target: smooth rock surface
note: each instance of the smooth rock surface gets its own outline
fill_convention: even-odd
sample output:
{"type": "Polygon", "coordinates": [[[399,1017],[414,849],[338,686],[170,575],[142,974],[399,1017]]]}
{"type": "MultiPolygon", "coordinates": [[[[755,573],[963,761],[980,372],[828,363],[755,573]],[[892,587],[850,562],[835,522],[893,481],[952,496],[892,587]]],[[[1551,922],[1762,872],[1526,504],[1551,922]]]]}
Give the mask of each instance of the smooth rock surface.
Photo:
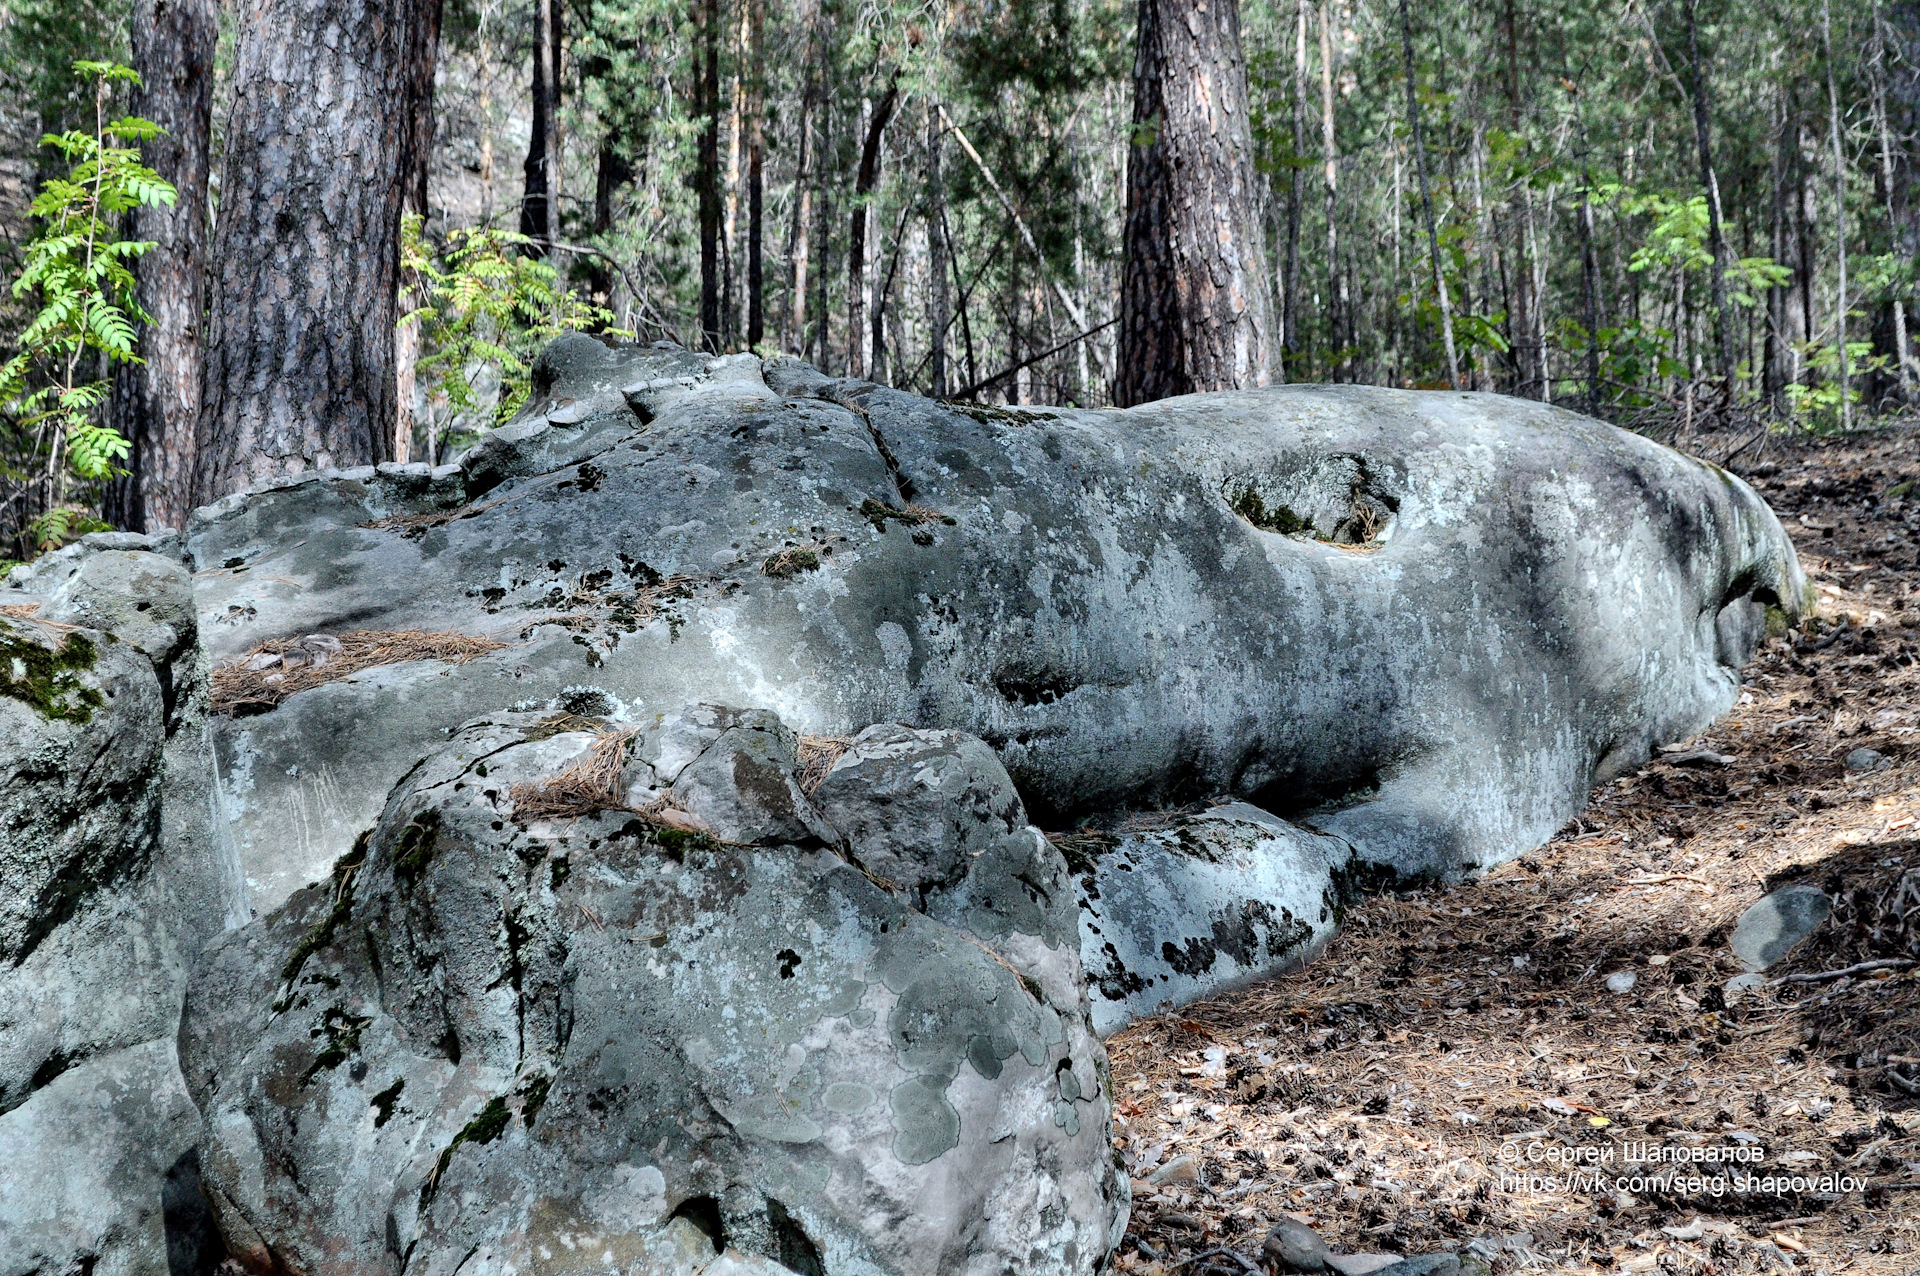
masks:
{"type": "Polygon", "coordinates": [[[915,730],[895,724],[877,724],[858,734],[811,795],[826,817],[845,832],[850,857],[875,876],[909,889],[947,884],[964,877],[975,856],[1026,823],[1019,795],[993,751],[977,738],[954,731],[915,730]]]}
{"type": "MultiPolygon", "coordinates": [[[[90,1271],[96,1276],[151,1276],[169,1271],[166,1202],[169,1172],[192,1155],[202,1133],[199,1113],[186,1094],[169,1040],[156,1040],[97,1056],[66,1071],[36,1091],[28,1102],[0,1115],[0,1271],[10,1276],[60,1276],[90,1271]]],[[[176,1221],[176,1245],[196,1231],[190,1211],[176,1221]]]]}
{"type": "Polygon", "coordinates": [[[1876,750],[1863,747],[1847,752],[1844,761],[1844,766],[1848,772],[1856,774],[1867,774],[1890,768],[1893,764],[1890,758],[1876,750]]]}
{"type": "Polygon", "coordinates": [[[1736,958],[1751,972],[1762,971],[1778,962],[1828,918],[1833,910],[1831,900],[1817,887],[1800,885],[1781,888],[1767,895],[1743,912],[1730,939],[1730,946],[1736,958]]]}
{"type": "Polygon", "coordinates": [[[333,475],[225,502],[190,529],[203,629],[217,663],[263,640],[350,628],[451,630],[502,637],[508,648],[465,665],[393,665],[293,696],[271,712],[219,724],[221,778],[256,908],[269,909],[326,869],[378,815],[389,788],[465,719],[592,684],[633,720],[686,703],[715,700],[772,710],[798,732],[850,737],[876,721],[972,733],[997,751],[1036,817],[1057,828],[1084,814],[1235,797],[1348,843],[1369,872],[1443,878],[1503,861],[1540,842],[1584,803],[1591,782],[1639,764],[1659,742],[1689,738],[1727,708],[1771,606],[1797,615],[1806,584],[1777,519],[1742,481],[1636,436],[1539,404],[1485,395],[1306,385],[1169,400],[1122,412],[952,406],[747,356],[705,362],[678,349],[611,349],[573,335],[542,354],[527,410],[462,461],[459,508],[450,478],[396,516],[370,495],[380,476],[333,475]]]}
{"type": "Polygon", "coordinates": [[[1332,1265],[1333,1256],[1329,1248],[1316,1231],[1294,1219],[1283,1217],[1270,1228],[1262,1246],[1262,1254],[1282,1272],[1317,1272],[1328,1270],[1332,1265]]]}
{"type": "Polygon", "coordinates": [[[1229,803],[1157,830],[1124,835],[1111,850],[1075,853],[1082,961],[1087,972],[1094,1027],[1103,1037],[1139,1017],[1296,967],[1314,955],[1333,933],[1340,892],[1336,881],[1353,856],[1346,842],[1297,827],[1245,803],[1229,803]]]}
{"type": "MultiPolygon", "coordinates": [[[[890,894],[828,848],[770,829],[752,846],[662,829],[625,810],[524,822],[515,818],[515,785],[544,783],[594,746],[575,718],[518,714],[470,723],[400,786],[370,836],[321,883],[219,944],[191,986],[181,1033],[182,1067],[212,1131],[203,1166],[236,1253],[269,1251],[310,1273],[382,1270],[404,1257],[409,1273],[601,1271],[604,1253],[625,1273],[697,1271],[684,1221],[712,1220],[730,1251],[706,1271],[821,1268],[836,1275],[1096,1271],[1125,1224],[1128,1187],[1112,1152],[1105,1053],[1088,1027],[1067,867],[1022,815],[979,845],[962,874],[921,891],[890,894]]],[[[777,739],[785,728],[765,715],[706,705],[670,712],[638,738],[630,767],[711,778],[714,810],[748,809],[787,755],[778,747],[728,750],[738,732],[777,739]]]]}

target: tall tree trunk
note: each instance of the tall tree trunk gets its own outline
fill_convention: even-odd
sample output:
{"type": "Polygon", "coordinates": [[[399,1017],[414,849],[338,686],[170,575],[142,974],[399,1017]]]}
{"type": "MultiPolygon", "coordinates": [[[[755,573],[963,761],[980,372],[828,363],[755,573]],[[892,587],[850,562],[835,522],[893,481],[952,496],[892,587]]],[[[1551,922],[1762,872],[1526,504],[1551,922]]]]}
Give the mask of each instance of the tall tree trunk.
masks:
{"type": "Polygon", "coordinates": [[[1350,377],[1347,333],[1347,315],[1345,275],[1340,268],[1338,225],[1338,157],[1334,110],[1333,77],[1332,0],[1320,0],[1320,34],[1323,161],[1328,280],[1328,314],[1330,347],[1330,369],[1333,380],[1339,381],[1350,377]]]}
{"type": "MultiPolygon", "coordinates": [[[[435,57],[419,58],[412,68],[413,80],[404,99],[408,113],[407,152],[403,162],[406,206],[404,212],[426,219],[430,213],[428,184],[435,125],[433,99],[435,57]]],[[[395,419],[391,458],[400,463],[410,462],[414,427],[413,408],[416,385],[415,369],[419,355],[420,325],[416,322],[395,330],[395,419]]],[[[421,16],[428,29],[416,35],[437,49],[442,18],[443,0],[421,0],[421,16]]],[[[425,301],[402,281],[403,295],[397,305],[404,314],[425,301]]]]}
{"type": "Polygon", "coordinates": [[[884,133],[898,99],[900,72],[895,70],[883,98],[871,107],[858,168],[849,228],[848,302],[849,316],[849,353],[848,376],[865,377],[867,369],[862,346],[866,330],[867,245],[873,192],[879,176],[884,133]]]}
{"type": "Polygon", "coordinates": [[[764,339],[763,220],[763,173],[765,96],[764,39],[765,0],[746,0],[749,10],[749,110],[747,167],[748,197],[747,275],[747,346],[757,348],[764,339]]]}
{"type": "MultiPolygon", "coordinates": [[[[1539,365],[1543,352],[1534,347],[1532,314],[1536,300],[1531,288],[1531,265],[1527,250],[1526,230],[1531,221],[1531,192],[1526,182],[1515,182],[1511,198],[1514,249],[1511,276],[1512,316],[1508,328],[1515,394],[1523,397],[1538,393],[1539,365]]],[[[1518,45],[1519,17],[1513,0],[1505,0],[1504,25],[1509,130],[1517,137],[1522,133],[1523,100],[1520,85],[1518,45]]]]}
{"type": "Polygon", "coordinates": [[[1829,103],[1830,135],[1835,183],[1836,292],[1834,318],[1842,429],[1850,429],[1852,424],[1851,373],[1848,347],[1848,270],[1845,197],[1846,169],[1842,138],[1831,32],[1830,0],[1822,0],[1823,37],[1829,103]]]}
{"type": "Polygon", "coordinates": [[[431,76],[420,64],[437,56],[427,0],[392,0],[345,7],[319,0],[267,0],[242,11],[234,56],[234,95],[215,244],[196,500],[203,503],[244,486],[313,467],[362,465],[390,459],[395,417],[394,345],[400,220],[408,194],[410,145],[417,113],[410,99],[431,76]]]}
{"type": "Polygon", "coordinates": [[[1591,415],[1599,412],[1600,381],[1600,366],[1599,269],[1594,247],[1594,228],[1590,191],[1592,181],[1591,170],[1585,166],[1583,157],[1582,184],[1580,195],[1579,225],[1582,279],[1582,323],[1586,330],[1585,354],[1588,410],[1591,415]]]}
{"type": "MultiPolygon", "coordinates": [[[[1887,52],[1886,27],[1881,15],[1880,3],[1876,0],[1873,6],[1874,52],[1871,62],[1871,83],[1882,183],[1884,189],[1891,250],[1898,257],[1901,245],[1902,218],[1886,99],[1886,68],[1887,52]]],[[[1897,295],[1892,304],[1897,388],[1901,402],[1910,401],[1912,391],[1908,350],[1907,312],[1904,300],[1897,295]]]]}
{"type": "Polygon", "coordinates": [[[788,255],[790,266],[787,349],[804,357],[807,351],[807,303],[811,254],[810,238],[812,222],[813,182],[812,170],[813,156],[812,134],[815,82],[812,72],[812,44],[817,35],[810,31],[807,64],[803,72],[803,86],[797,122],[796,196],[792,205],[788,255]]]}
{"type": "Polygon", "coordinates": [[[1124,407],[1178,394],[1267,384],[1273,330],[1270,285],[1256,203],[1246,77],[1237,0],[1214,0],[1204,8],[1177,0],[1139,0],[1132,145],[1130,149],[1116,401],[1124,407]]]}
{"type": "Polygon", "coordinates": [[[941,165],[943,141],[941,114],[938,104],[930,101],[927,107],[927,232],[929,253],[930,313],[929,317],[930,343],[929,367],[931,395],[942,398],[948,393],[947,364],[947,331],[950,321],[950,301],[945,231],[945,189],[941,165]]]}
{"type": "Polygon", "coordinates": [[[111,422],[132,445],[128,476],[110,487],[107,514],[116,525],[138,531],[184,528],[191,507],[201,395],[207,256],[207,204],[212,81],[217,29],[216,0],[135,0],[130,19],[131,59],[143,78],[130,103],[132,113],[156,122],[164,132],[143,146],[146,162],[177,189],[173,207],[141,208],[128,217],[127,238],[156,242],[153,251],[131,263],[137,279],[137,302],[155,321],[141,333],[139,350],[146,363],[120,365],[113,391],[111,422]]]}
{"type": "Polygon", "coordinates": [[[700,238],[700,320],[703,348],[712,353],[721,349],[719,244],[722,212],[719,167],[719,41],[721,21],[720,0],[695,0],[697,40],[695,56],[696,114],[701,120],[695,176],[700,238]]]}
{"type": "Polygon", "coordinates": [[[1709,219],[1709,249],[1711,256],[1711,302],[1713,306],[1718,370],[1727,394],[1732,394],[1737,367],[1726,278],[1728,258],[1721,199],[1712,155],[1710,129],[1711,105],[1711,72],[1699,45],[1694,0],[1688,0],[1684,6],[1692,74],[1692,109],[1701,177],[1707,195],[1709,219]]]}
{"type": "Polygon", "coordinates": [[[556,97],[552,62],[553,41],[549,38],[550,12],[556,0],[534,0],[532,7],[533,25],[532,51],[531,124],[528,152],[523,166],[524,186],[518,231],[539,242],[530,250],[539,257],[546,254],[545,244],[557,233],[557,170],[552,161],[556,147],[554,111],[556,97]]]}
{"type": "Polygon", "coordinates": [[[1305,96],[1307,89],[1307,29],[1310,0],[1299,0],[1296,18],[1296,38],[1292,100],[1291,141],[1294,165],[1289,171],[1282,334],[1285,355],[1299,357],[1304,350],[1299,331],[1303,309],[1300,304],[1299,239],[1303,208],[1304,171],[1299,157],[1304,150],[1306,126],[1305,96]]]}
{"type": "MultiPolygon", "coordinates": [[[[1770,256],[1774,262],[1784,264],[1790,260],[1790,248],[1788,191],[1790,119],[1787,112],[1785,92],[1776,92],[1772,106],[1776,135],[1771,159],[1770,256]]],[[[1763,346],[1763,393],[1768,403],[1778,412],[1784,405],[1786,337],[1791,286],[1777,283],[1769,285],[1767,296],[1767,325],[1763,346]]]]}
{"type": "Polygon", "coordinates": [[[1460,380],[1447,281],[1441,265],[1419,109],[1410,19],[1407,0],[1400,0],[1400,15],[1410,129],[1414,143],[1421,194],[1423,215],[1429,246],[1431,268],[1440,310],[1442,334],[1450,387],[1460,389],[1460,380]]]}

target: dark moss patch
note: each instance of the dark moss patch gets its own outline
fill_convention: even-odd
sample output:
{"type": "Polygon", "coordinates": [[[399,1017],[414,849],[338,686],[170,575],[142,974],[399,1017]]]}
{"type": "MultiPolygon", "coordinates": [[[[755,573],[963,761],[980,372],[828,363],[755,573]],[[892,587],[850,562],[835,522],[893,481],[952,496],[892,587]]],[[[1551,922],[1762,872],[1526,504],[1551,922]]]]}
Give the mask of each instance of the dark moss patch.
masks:
{"type": "Polygon", "coordinates": [[[332,1006],[325,1011],[319,1024],[309,1031],[311,1037],[324,1038],[326,1043],[299,1079],[304,1087],[322,1071],[330,1070],[338,1066],[359,1049],[362,1032],[371,1022],[370,1017],[350,1015],[342,1007],[332,1006]]]}
{"type": "Polygon", "coordinates": [[[719,843],[703,833],[660,827],[656,827],[651,830],[653,840],[663,854],[676,863],[682,863],[688,851],[716,851],[720,849],[719,843]]]}
{"type": "Polygon", "coordinates": [[[78,675],[95,667],[98,653],[94,643],[82,633],[70,632],[58,649],[51,649],[25,637],[16,637],[12,625],[0,632],[0,693],[29,705],[44,718],[85,724],[91,720],[93,711],[105,705],[100,691],[82,684],[78,675]]]}
{"type": "Polygon", "coordinates": [[[404,1078],[395,1080],[393,1084],[373,1096],[370,1101],[371,1106],[376,1109],[375,1128],[381,1128],[390,1120],[398,1099],[404,1088],[404,1078]]]}
{"type": "Polygon", "coordinates": [[[780,551],[768,557],[762,565],[763,575],[780,579],[789,578],[803,572],[817,570],[821,563],[821,555],[815,547],[804,546],[780,551]]]}
{"type": "Polygon", "coordinates": [[[523,1125],[530,1130],[535,1122],[548,1097],[552,1083],[552,1077],[543,1074],[532,1077],[524,1083],[519,1092],[522,1098],[522,1107],[521,1111],[523,1125]]]}
{"type": "Polygon", "coordinates": [[[438,1157],[433,1171],[422,1186],[420,1194],[420,1203],[423,1208],[431,1199],[456,1149],[464,1143],[487,1144],[497,1139],[506,1128],[512,1116],[503,1096],[496,1096],[459,1132],[438,1157]]]}
{"type": "Polygon", "coordinates": [[[1230,504],[1232,511],[1261,530],[1287,535],[1310,534],[1315,530],[1310,522],[1302,519],[1286,506],[1282,505],[1269,509],[1258,491],[1248,486],[1232,498],[1230,504]]]}
{"type": "Polygon", "coordinates": [[[907,509],[898,509],[870,498],[863,501],[859,509],[861,516],[869,520],[878,531],[885,532],[890,521],[896,521],[915,527],[925,523],[937,521],[945,525],[956,525],[957,521],[954,517],[913,505],[907,509]]]}
{"type": "Polygon", "coordinates": [[[348,853],[335,862],[332,871],[334,900],[326,916],[308,931],[292,951],[283,967],[283,979],[287,987],[283,996],[274,1006],[275,1013],[283,1012],[291,1005],[293,984],[309,958],[332,943],[339,929],[350,917],[353,898],[353,878],[365,861],[371,830],[359,834],[348,853]]]}
{"type": "Polygon", "coordinates": [[[425,870],[436,851],[440,829],[440,818],[438,812],[429,810],[416,815],[405,827],[396,843],[394,853],[394,873],[396,881],[410,888],[425,870]]]}

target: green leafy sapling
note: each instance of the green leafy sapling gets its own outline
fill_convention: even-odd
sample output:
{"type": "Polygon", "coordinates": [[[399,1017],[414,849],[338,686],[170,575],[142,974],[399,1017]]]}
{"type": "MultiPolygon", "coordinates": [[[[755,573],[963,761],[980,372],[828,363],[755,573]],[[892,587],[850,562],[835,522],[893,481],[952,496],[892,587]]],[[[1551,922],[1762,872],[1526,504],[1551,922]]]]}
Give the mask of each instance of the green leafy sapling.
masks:
{"type": "Polygon", "coordinates": [[[142,363],[135,349],[137,326],[153,321],[138,304],[130,262],[155,247],[155,242],[122,239],[117,231],[126,213],[141,207],[172,206],[176,189],[141,162],[139,145],[163,132],[155,123],[138,117],[107,118],[114,85],[140,82],[134,69],[113,62],[75,61],[74,76],[94,86],[94,128],[44,136],[43,144],[59,151],[70,171],[45,182],[29,211],[41,227],[26,246],[24,264],[11,289],[15,298],[38,303],[38,311],[16,341],[16,353],[0,367],[0,408],[23,440],[31,438],[28,467],[6,475],[16,487],[10,505],[38,491],[43,512],[29,526],[36,548],[52,548],[76,533],[105,526],[71,501],[73,479],[96,484],[124,473],[119,463],[130,454],[130,442],[98,417],[108,398],[108,382],[98,375],[107,363],[142,363]]]}
{"type": "Polygon", "coordinates": [[[541,347],[564,331],[603,331],[630,337],[632,333],[610,329],[613,312],[583,299],[562,283],[554,266],[524,251],[535,241],[515,232],[486,228],[455,228],[449,233],[443,259],[436,262],[419,214],[408,214],[402,226],[402,268],[423,304],[401,317],[399,324],[421,324],[424,354],[415,367],[428,399],[428,456],[434,460],[443,444],[459,442],[449,427],[457,417],[470,416],[482,407],[480,390],[489,369],[498,377],[499,394],[491,415],[493,425],[506,421],[521,407],[531,391],[531,364],[541,347]]]}

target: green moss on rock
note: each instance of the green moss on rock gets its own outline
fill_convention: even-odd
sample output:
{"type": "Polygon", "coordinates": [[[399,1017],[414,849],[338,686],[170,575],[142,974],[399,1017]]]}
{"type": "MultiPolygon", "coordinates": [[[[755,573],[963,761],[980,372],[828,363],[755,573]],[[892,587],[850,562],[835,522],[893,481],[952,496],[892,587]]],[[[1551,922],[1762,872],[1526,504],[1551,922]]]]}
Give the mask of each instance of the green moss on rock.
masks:
{"type": "Polygon", "coordinates": [[[98,650],[86,635],[70,631],[58,649],[47,648],[9,625],[0,630],[0,693],[29,705],[44,718],[84,724],[90,721],[94,711],[105,704],[99,690],[82,684],[79,675],[96,667],[98,650]]]}

